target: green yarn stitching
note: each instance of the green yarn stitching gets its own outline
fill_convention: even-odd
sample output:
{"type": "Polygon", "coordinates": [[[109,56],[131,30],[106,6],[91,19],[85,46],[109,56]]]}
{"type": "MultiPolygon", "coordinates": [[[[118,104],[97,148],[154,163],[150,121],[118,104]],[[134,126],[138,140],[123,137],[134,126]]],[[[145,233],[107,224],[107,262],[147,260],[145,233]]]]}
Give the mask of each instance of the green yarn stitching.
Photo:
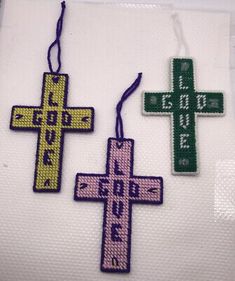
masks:
{"type": "Polygon", "coordinates": [[[146,92],[144,94],[144,114],[149,115],[171,115],[172,121],[172,130],[173,168],[173,173],[194,174],[198,173],[196,138],[196,133],[197,115],[204,115],[213,116],[222,115],[224,112],[224,103],[223,94],[218,92],[196,92],[194,86],[193,59],[177,58],[173,58],[172,63],[172,91],[162,93],[146,92]]]}

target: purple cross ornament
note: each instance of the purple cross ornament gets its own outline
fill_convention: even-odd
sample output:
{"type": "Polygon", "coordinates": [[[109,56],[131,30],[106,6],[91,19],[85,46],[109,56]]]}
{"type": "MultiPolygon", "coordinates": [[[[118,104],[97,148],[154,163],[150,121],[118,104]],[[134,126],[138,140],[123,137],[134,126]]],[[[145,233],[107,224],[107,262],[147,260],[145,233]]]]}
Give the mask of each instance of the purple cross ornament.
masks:
{"type": "MultiPolygon", "coordinates": [[[[88,174],[78,173],[76,177],[76,181],[74,199],[77,201],[99,201],[104,202],[103,231],[101,258],[101,271],[108,272],[130,272],[131,244],[131,231],[132,209],[132,204],[136,203],[151,204],[162,204],[163,200],[163,181],[162,177],[154,177],[136,176],[133,174],[134,154],[134,139],[125,139],[123,136],[123,130],[120,112],[122,106],[117,107],[117,115],[116,132],[117,138],[108,138],[106,170],[106,174],[88,174]]],[[[141,74],[134,83],[124,94],[127,95],[121,100],[121,104],[140,84],[141,74]]]]}

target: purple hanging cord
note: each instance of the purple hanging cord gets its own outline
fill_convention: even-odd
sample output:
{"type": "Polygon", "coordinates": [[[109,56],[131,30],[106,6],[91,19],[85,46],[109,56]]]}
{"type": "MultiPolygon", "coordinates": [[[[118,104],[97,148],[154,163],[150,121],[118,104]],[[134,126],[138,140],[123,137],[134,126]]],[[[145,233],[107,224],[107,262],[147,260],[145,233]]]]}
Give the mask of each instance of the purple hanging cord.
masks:
{"type": "Polygon", "coordinates": [[[51,73],[59,73],[59,72],[61,68],[61,54],[60,37],[62,32],[63,22],[64,12],[66,7],[65,2],[64,0],[62,3],[61,1],[61,14],[57,22],[56,31],[56,38],[49,47],[47,55],[48,65],[51,73]],[[57,56],[58,67],[56,71],[53,70],[51,59],[51,51],[52,49],[56,44],[58,49],[57,56]]]}
{"type": "Polygon", "coordinates": [[[133,83],[123,94],[121,98],[116,107],[116,115],[117,113],[116,120],[116,127],[115,125],[116,137],[117,139],[122,140],[124,137],[123,123],[121,115],[121,112],[123,104],[129,97],[137,88],[139,85],[141,81],[142,75],[142,73],[138,73],[138,77],[137,78],[133,83]]]}

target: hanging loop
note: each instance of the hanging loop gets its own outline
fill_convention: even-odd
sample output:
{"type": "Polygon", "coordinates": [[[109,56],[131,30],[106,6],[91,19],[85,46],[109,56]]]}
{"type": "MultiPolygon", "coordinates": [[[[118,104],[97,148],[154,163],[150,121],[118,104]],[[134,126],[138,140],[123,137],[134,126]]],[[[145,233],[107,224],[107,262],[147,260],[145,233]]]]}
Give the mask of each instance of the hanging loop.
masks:
{"type": "Polygon", "coordinates": [[[137,88],[139,85],[141,81],[142,75],[142,73],[138,73],[138,77],[137,78],[133,83],[123,94],[121,98],[116,107],[116,124],[115,128],[116,134],[116,138],[120,140],[124,138],[123,121],[122,122],[121,112],[123,104],[128,98],[137,88]]]}
{"type": "Polygon", "coordinates": [[[62,2],[61,3],[61,14],[57,22],[56,31],[56,38],[51,44],[48,49],[47,57],[48,63],[49,68],[51,73],[59,73],[61,68],[61,53],[60,38],[62,31],[64,14],[66,6],[65,3],[65,1],[64,1],[62,2]],[[51,60],[51,52],[54,46],[57,46],[57,60],[58,66],[56,70],[54,72],[51,60]]]}
{"type": "Polygon", "coordinates": [[[187,58],[189,55],[189,48],[184,36],[182,25],[180,21],[179,17],[177,13],[173,13],[175,14],[172,14],[173,26],[174,32],[177,40],[178,46],[176,54],[176,56],[180,56],[180,52],[181,52],[183,46],[184,51],[184,54],[187,58]]]}

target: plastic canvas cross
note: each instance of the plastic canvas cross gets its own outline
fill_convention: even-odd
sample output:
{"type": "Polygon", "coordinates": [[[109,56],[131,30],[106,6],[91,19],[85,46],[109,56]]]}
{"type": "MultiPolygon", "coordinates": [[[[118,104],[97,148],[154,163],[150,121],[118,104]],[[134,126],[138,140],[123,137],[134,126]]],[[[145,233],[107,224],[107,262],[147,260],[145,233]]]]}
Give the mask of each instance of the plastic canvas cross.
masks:
{"type": "Polygon", "coordinates": [[[33,130],[38,132],[38,140],[36,156],[36,163],[33,190],[37,192],[57,192],[60,190],[61,182],[61,175],[62,161],[64,137],[64,133],[69,131],[80,132],[84,132],[93,131],[94,121],[94,109],[90,107],[68,107],[67,104],[68,80],[68,74],[58,74],[44,73],[41,106],[14,106],[12,110],[11,121],[10,128],[14,130],[33,130]]]}
{"type": "Polygon", "coordinates": [[[59,192],[61,185],[61,175],[64,139],[64,133],[69,131],[76,132],[86,132],[93,131],[94,127],[94,109],[91,107],[67,107],[68,81],[69,78],[67,74],[60,74],[61,64],[61,53],[60,38],[62,31],[65,7],[65,0],[61,4],[61,14],[57,22],[56,31],[56,38],[49,47],[47,57],[50,72],[43,75],[43,81],[41,102],[41,106],[14,106],[12,109],[10,127],[13,130],[32,130],[38,132],[38,139],[36,157],[36,165],[35,169],[33,190],[36,192],[59,192]],[[58,67],[54,71],[51,59],[51,50],[57,46],[57,57],[58,67]]]}
{"type": "Polygon", "coordinates": [[[172,66],[172,84],[171,91],[159,93],[153,92],[144,92],[143,113],[147,115],[171,115],[172,137],[172,172],[175,174],[183,174],[188,175],[198,173],[196,138],[196,132],[197,116],[216,116],[223,115],[224,111],[224,103],[223,94],[219,92],[197,92],[195,88],[193,68],[193,60],[188,58],[173,58],[171,68],[172,66]]]}
{"type": "Polygon", "coordinates": [[[108,142],[106,168],[106,174],[88,174],[78,173],[76,177],[75,194],[74,199],[78,201],[99,201],[104,202],[103,231],[101,261],[101,270],[107,272],[130,272],[131,244],[131,235],[132,205],[136,203],[151,204],[162,204],[163,200],[163,181],[162,177],[151,177],[137,176],[133,175],[134,155],[134,139],[125,139],[122,132],[119,135],[119,129],[122,131],[122,121],[120,113],[122,104],[135,89],[139,85],[141,76],[139,75],[138,80],[124,93],[123,98],[117,106],[117,111],[116,138],[109,138],[108,142]]]}

